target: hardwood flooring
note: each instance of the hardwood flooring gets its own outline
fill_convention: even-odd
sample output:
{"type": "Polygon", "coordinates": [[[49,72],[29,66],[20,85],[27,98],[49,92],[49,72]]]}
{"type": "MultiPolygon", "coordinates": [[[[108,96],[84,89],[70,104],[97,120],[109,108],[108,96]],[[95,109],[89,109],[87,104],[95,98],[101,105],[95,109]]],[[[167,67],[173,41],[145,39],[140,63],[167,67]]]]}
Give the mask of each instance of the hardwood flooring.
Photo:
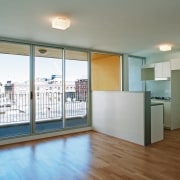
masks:
{"type": "Polygon", "coordinates": [[[165,140],[145,147],[128,142],[102,134],[92,131],[70,135],[66,135],[58,137],[28,142],[9,145],[4,146],[0,146],[0,180],[122,180],[176,180],[180,179],[180,130],[175,130],[173,131],[165,131],[165,140]]]}

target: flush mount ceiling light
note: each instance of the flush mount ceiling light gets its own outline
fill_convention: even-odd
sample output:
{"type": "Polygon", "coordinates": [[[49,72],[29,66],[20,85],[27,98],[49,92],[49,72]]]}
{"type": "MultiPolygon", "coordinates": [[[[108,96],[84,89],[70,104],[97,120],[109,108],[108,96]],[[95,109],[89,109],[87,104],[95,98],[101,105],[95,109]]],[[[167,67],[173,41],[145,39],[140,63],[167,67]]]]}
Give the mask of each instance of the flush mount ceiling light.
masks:
{"type": "Polygon", "coordinates": [[[53,19],[52,22],[52,28],[64,30],[68,28],[69,26],[70,28],[70,19],[66,17],[57,17],[53,19]]]}
{"type": "Polygon", "coordinates": [[[172,45],[168,44],[164,44],[159,46],[160,51],[171,51],[172,47],[172,45]]]}

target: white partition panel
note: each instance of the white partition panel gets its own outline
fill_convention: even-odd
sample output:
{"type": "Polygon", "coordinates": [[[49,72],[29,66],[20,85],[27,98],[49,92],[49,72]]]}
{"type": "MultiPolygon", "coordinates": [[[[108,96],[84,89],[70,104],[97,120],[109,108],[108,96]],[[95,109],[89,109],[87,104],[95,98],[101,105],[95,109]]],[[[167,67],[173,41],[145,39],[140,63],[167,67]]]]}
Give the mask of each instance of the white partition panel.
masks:
{"type": "Polygon", "coordinates": [[[108,91],[94,91],[92,97],[92,110],[93,128],[97,131],[116,137],[135,143],[142,145],[145,145],[145,110],[144,93],[142,92],[130,92],[108,91]]]}

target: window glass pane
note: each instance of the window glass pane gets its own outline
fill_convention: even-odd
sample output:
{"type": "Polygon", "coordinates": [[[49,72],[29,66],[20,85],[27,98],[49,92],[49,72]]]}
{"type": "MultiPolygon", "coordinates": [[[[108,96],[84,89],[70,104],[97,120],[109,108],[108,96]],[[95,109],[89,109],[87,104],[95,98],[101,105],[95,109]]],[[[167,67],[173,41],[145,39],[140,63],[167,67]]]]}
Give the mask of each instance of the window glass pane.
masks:
{"type": "Polygon", "coordinates": [[[30,98],[29,93],[30,95],[29,80],[29,53],[30,49],[28,45],[23,45],[14,43],[10,43],[0,42],[0,138],[3,138],[13,136],[25,135],[30,133],[30,98]]]}
{"type": "Polygon", "coordinates": [[[65,52],[65,58],[66,56],[65,63],[65,108],[66,126],[67,128],[87,125],[87,121],[88,101],[88,62],[87,53],[85,52],[67,50],[65,52]]]}
{"type": "Polygon", "coordinates": [[[143,91],[144,89],[144,85],[142,81],[141,80],[141,68],[143,63],[143,59],[142,58],[134,57],[128,57],[129,71],[129,91],[143,91]]]}
{"type": "Polygon", "coordinates": [[[43,132],[57,130],[63,128],[62,117],[62,95],[63,97],[62,90],[62,50],[60,49],[51,48],[43,47],[36,47],[35,50],[35,106],[35,110],[36,132],[43,132]]]}

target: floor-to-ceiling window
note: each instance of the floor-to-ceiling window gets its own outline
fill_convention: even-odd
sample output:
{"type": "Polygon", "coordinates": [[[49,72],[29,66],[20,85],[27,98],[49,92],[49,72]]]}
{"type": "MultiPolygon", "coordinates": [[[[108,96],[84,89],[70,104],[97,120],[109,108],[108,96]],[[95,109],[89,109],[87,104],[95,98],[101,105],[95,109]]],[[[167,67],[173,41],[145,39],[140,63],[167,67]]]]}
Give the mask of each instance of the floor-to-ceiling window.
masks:
{"type": "Polygon", "coordinates": [[[31,130],[30,123],[30,82],[30,73],[29,69],[30,61],[29,55],[30,53],[30,49],[28,45],[13,43],[0,42],[0,138],[12,136],[17,136],[30,134],[31,130]]]}
{"type": "Polygon", "coordinates": [[[88,77],[88,56],[87,52],[76,51],[72,50],[65,50],[65,124],[66,128],[68,128],[87,125],[88,123],[88,115],[87,117],[88,111],[88,99],[89,95],[88,90],[88,86],[89,82],[88,77]]]}
{"type": "Polygon", "coordinates": [[[58,47],[39,45],[26,44],[2,41],[0,44],[0,138],[7,138],[40,133],[64,130],[72,128],[85,127],[90,125],[89,112],[89,69],[88,60],[89,52],[87,51],[65,49],[58,47]]]}
{"type": "Polygon", "coordinates": [[[62,49],[58,48],[41,47],[37,46],[35,48],[35,66],[34,64],[35,70],[35,90],[34,88],[35,94],[34,92],[35,97],[34,100],[35,100],[34,104],[35,118],[36,123],[35,126],[35,131],[38,132],[43,132],[62,129],[63,127],[63,122],[62,124],[63,116],[63,82],[62,55],[62,49]]]}

